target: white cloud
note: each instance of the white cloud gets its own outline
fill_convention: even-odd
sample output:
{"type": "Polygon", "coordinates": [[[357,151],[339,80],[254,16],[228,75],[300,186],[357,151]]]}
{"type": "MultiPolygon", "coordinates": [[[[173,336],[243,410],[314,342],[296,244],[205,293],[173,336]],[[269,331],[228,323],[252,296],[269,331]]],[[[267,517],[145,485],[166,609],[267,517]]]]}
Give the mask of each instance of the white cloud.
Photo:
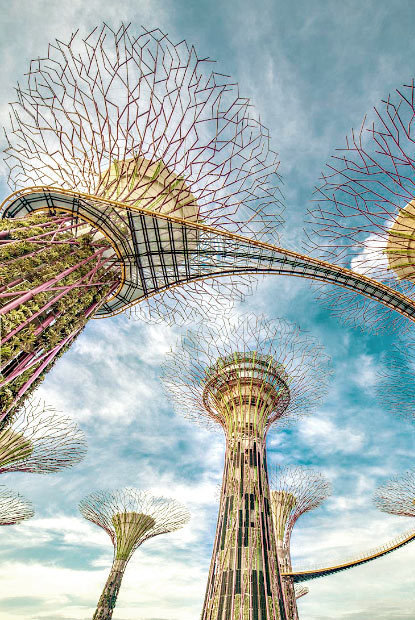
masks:
{"type": "Polygon", "coordinates": [[[310,445],[326,454],[329,453],[335,454],[336,453],[351,454],[359,452],[364,442],[364,436],[362,432],[355,431],[352,426],[348,426],[341,428],[332,422],[328,417],[315,416],[311,416],[302,420],[300,427],[299,432],[303,440],[310,445]]]}

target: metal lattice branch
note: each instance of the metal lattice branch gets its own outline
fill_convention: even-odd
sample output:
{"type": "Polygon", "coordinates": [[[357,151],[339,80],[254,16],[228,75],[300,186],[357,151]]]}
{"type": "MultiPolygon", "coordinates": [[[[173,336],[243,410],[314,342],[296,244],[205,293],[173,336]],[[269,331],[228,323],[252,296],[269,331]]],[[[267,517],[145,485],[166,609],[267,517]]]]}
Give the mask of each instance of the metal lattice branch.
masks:
{"type": "Polygon", "coordinates": [[[84,433],[74,421],[57,413],[53,408],[36,401],[29,401],[0,429],[0,473],[19,471],[43,474],[56,472],[66,467],[74,466],[84,458],[87,449],[84,433]]]}
{"type": "Polygon", "coordinates": [[[164,383],[178,410],[187,417],[211,428],[217,420],[218,405],[213,402],[210,410],[206,409],[206,399],[204,391],[209,378],[205,372],[220,360],[252,356],[256,353],[258,359],[268,360],[269,370],[266,365],[262,377],[264,381],[271,380],[271,366],[277,365],[286,383],[288,400],[284,411],[274,410],[267,423],[267,427],[277,419],[297,418],[312,410],[324,396],[330,375],[329,360],[322,347],[314,338],[301,332],[299,328],[283,319],[271,320],[253,315],[247,315],[240,319],[236,317],[230,320],[223,319],[216,324],[207,325],[194,332],[188,331],[177,349],[168,354],[163,371],[164,383]]]}
{"type": "Polygon", "coordinates": [[[0,525],[11,525],[30,518],[34,516],[34,510],[31,502],[19,494],[2,486],[0,489],[0,525]]]}
{"type": "Polygon", "coordinates": [[[248,99],[239,96],[238,88],[225,76],[212,71],[212,62],[198,57],[195,50],[184,42],[174,44],[158,29],[137,34],[128,26],[122,25],[116,32],[104,24],[101,29],[95,28],[83,41],[76,32],[67,44],[57,40],[48,47],[48,57],[32,60],[26,84],[17,88],[17,99],[11,106],[6,162],[10,170],[10,183],[14,187],[33,185],[51,185],[132,203],[163,212],[163,205],[169,203],[168,212],[180,215],[185,197],[187,210],[194,206],[199,218],[217,227],[254,236],[275,235],[275,223],[280,221],[278,162],[275,153],[269,149],[269,133],[254,115],[248,99]],[[152,171],[148,179],[143,176],[143,169],[152,171]],[[153,190],[151,197],[147,192],[149,185],[153,190]]]}
{"type": "Polygon", "coordinates": [[[377,489],[374,496],[374,502],[377,507],[384,512],[404,516],[415,517],[415,470],[410,470],[404,474],[393,478],[377,489]]]}
{"type": "Polygon", "coordinates": [[[289,549],[292,530],[299,517],[303,514],[320,506],[331,493],[331,484],[320,472],[305,467],[286,466],[276,467],[270,476],[270,483],[274,524],[278,540],[282,542],[285,547],[289,549]]]}
{"type": "MultiPolygon", "coordinates": [[[[240,97],[238,87],[225,76],[213,71],[212,62],[198,57],[195,50],[184,42],[174,44],[160,30],[144,31],[137,35],[130,26],[122,26],[116,31],[105,25],[92,31],[83,41],[77,32],[68,43],[57,41],[49,46],[47,57],[33,60],[25,84],[17,87],[17,99],[11,106],[9,126],[6,131],[7,140],[6,161],[10,171],[9,178],[11,187],[48,186],[86,194],[195,221],[207,223],[221,230],[242,233],[249,238],[275,240],[282,213],[277,154],[270,149],[268,131],[258,120],[248,99],[240,97]]],[[[183,289],[156,287],[154,293],[144,295],[150,301],[134,310],[139,318],[179,317],[196,312],[201,300],[207,297],[208,304],[225,306],[233,296],[212,279],[209,283],[194,282],[183,289]]],[[[124,237],[128,231],[118,217],[107,208],[93,220],[110,221],[124,237]]],[[[237,281],[228,279],[227,286],[238,295],[249,292],[252,278],[246,275],[237,281]]],[[[134,273],[128,286],[135,286],[142,273],[134,273]]],[[[141,241],[132,231],[131,241],[141,241]]],[[[131,301],[127,286],[123,293],[131,301]]],[[[144,271],[154,271],[143,265],[144,271]]]]}
{"type": "MultiPolygon", "coordinates": [[[[323,182],[316,192],[317,206],[310,213],[307,248],[315,255],[380,281],[414,299],[415,259],[414,247],[415,182],[413,149],[414,135],[414,81],[386,97],[374,111],[370,120],[365,118],[359,131],[353,131],[347,140],[345,148],[339,150],[337,155],[333,156],[322,175],[323,182]]],[[[329,292],[329,300],[333,303],[335,311],[343,315],[351,322],[362,321],[366,324],[372,322],[380,327],[385,324],[386,317],[378,314],[371,303],[364,303],[353,295],[347,294],[338,299],[335,292],[329,292]]]]}

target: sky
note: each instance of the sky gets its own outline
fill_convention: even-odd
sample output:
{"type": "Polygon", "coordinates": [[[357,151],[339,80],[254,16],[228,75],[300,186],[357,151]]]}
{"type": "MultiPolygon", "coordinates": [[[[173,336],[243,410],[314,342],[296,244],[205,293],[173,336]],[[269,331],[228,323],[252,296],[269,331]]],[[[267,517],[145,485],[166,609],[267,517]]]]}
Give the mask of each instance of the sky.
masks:
{"type": "MultiPolygon", "coordinates": [[[[160,378],[163,359],[182,331],[179,326],[153,325],[121,317],[91,321],[70,351],[61,358],[36,394],[80,423],[88,438],[88,455],[77,468],[46,476],[16,473],[4,475],[2,482],[33,500],[36,517],[15,527],[3,527],[0,548],[0,620],[84,620],[91,618],[112,561],[112,545],[106,533],[81,517],[76,506],[81,498],[95,489],[135,486],[185,502],[193,515],[189,525],[177,532],[152,539],[136,552],[126,571],[113,620],[195,620],[201,612],[217,518],[217,503],[224,453],[224,438],[179,416],[163,391],[160,378]]],[[[167,31],[171,40],[194,44],[200,56],[217,60],[217,69],[239,83],[241,95],[250,97],[263,123],[270,129],[273,149],[280,153],[287,222],[283,242],[291,248],[299,248],[304,216],[324,163],[371,107],[393,90],[414,77],[415,40],[413,34],[415,7],[412,1],[304,0],[263,0],[260,5],[249,0],[132,0],[120,4],[103,0],[60,0],[16,0],[3,4],[0,20],[0,122],[7,123],[7,103],[13,99],[13,87],[25,72],[31,58],[45,54],[49,40],[66,39],[78,28],[85,34],[104,21],[115,28],[122,22],[167,31]]],[[[259,282],[256,292],[235,308],[235,313],[256,312],[293,321],[320,341],[333,360],[333,374],[327,395],[314,414],[285,430],[276,429],[268,436],[268,460],[270,469],[278,464],[308,465],[322,472],[332,482],[333,494],[321,507],[301,518],[293,532],[292,551],[294,568],[336,562],[380,545],[412,527],[411,520],[381,513],[370,503],[375,486],[413,466],[414,424],[390,414],[377,387],[390,350],[398,335],[387,331],[377,335],[344,325],[319,302],[307,281],[271,275],[259,282]]],[[[298,602],[300,620],[405,620],[413,617],[415,548],[414,543],[376,562],[308,584],[310,592],[298,602]]],[[[9,194],[2,167],[0,196],[9,194]]]]}

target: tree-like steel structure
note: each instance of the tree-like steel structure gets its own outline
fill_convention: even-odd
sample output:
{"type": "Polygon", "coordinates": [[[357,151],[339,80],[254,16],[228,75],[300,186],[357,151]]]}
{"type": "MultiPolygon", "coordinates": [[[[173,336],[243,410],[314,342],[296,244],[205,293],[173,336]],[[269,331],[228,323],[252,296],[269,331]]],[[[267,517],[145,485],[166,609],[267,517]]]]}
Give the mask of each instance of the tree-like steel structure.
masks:
{"type": "MultiPolygon", "coordinates": [[[[345,145],[331,159],[322,175],[322,182],[316,193],[317,206],[311,211],[307,248],[315,255],[368,276],[413,299],[415,290],[415,165],[413,155],[415,104],[415,85],[413,80],[391,94],[376,107],[370,117],[366,117],[358,131],[352,131],[345,145]]],[[[390,316],[378,311],[382,308],[347,291],[341,295],[332,289],[328,294],[336,311],[352,322],[362,322],[380,327],[386,323],[391,326],[390,316]]],[[[396,327],[400,326],[399,316],[395,315],[396,327]]]]}
{"type": "Polygon", "coordinates": [[[197,57],[196,51],[185,43],[173,44],[160,30],[144,31],[138,37],[127,25],[115,31],[105,25],[82,40],[76,33],[67,44],[59,41],[49,47],[47,57],[32,61],[26,84],[17,88],[17,100],[11,104],[6,161],[10,170],[9,181],[13,188],[29,188],[12,195],[3,208],[0,229],[2,285],[0,291],[3,320],[2,396],[8,411],[28,390],[35,386],[57,357],[70,345],[91,316],[108,316],[121,311],[143,299],[152,300],[152,313],[177,314],[185,303],[187,313],[199,288],[218,302],[216,283],[201,286],[189,273],[188,254],[197,251],[199,234],[169,220],[152,217],[159,213],[261,238],[273,234],[280,219],[279,189],[276,154],[269,149],[267,130],[252,115],[248,100],[240,97],[237,89],[226,77],[213,72],[211,62],[197,57]],[[154,296],[180,282],[195,280],[187,292],[174,290],[153,300],[154,296]]]}
{"type": "Polygon", "coordinates": [[[12,525],[24,520],[28,519],[34,516],[34,510],[31,502],[22,496],[20,494],[10,490],[3,486],[0,486],[0,526],[7,525],[12,525]]]}
{"type": "Polygon", "coordinates": [[[6,346],[1,365],[0,392],[4,416],[42,379],[58,356],[70,346],[89,318],[110,316],[137,306],[152,318],[174,319],[186,317],[205,300],[211,312],[244,291],[253,274],[269,273],[286,274],[330,282],[378,301],[407,318],[415,319],[415,302],[381,282],[338,266],[273,245],[281,216],[277,156],[269,147],[269,133],[252,113],[250,103],[227,78],[211,70],[211,62],[201,58],[184,41],[176,45],[157,29],[137,35],[126,25],[115,31],[105,25],[82,40],[76,33],[67,44],[59,41],[49,47],[47,57],[32,61],[26,84],[17,88],[17,99],[11,106],[6,161],[10,170],[10,185],[17,190],[1,206],[0,245],[0,313],[4,322],[2,345],[6,346]]]}
{"type": "Polygon", "coordinates": [[[74,466],[83,459],[87,451],[84,433],[74,421],[57,413],[53,408],[43,405],[39,402],[28,401],[11,420],[1,425],[0,432],[0,473],[18,471],[43,474],[56,472],[64,468],[74,466]]]}
{"type": "MultiPolygon", "coordinates": [[[[330,495],[331,485],[322,474],[309,468],[303,467],[285,466],[287,467],[277,467],[270,477],[271,501],[271,507],[279,564],[281,573],[292,573],[291,550],[291,535],[294,526],[301,515],[320,506],[325,499],[330,495]]],[[[282,580],[283,591],[287,620],[298,620],[298,611],[296,603],[297,594],[295,588],[293,579],[285,576],[282,580]]]]}
{"type": "Polygon", "coordinates": [[[286,619],[271,514],[266,458],[266,435],[274,422],[282,424],[311,410],[324,394],[329,373],[328,359],[314,339],[301,333],[297,327],[283,320],[270,321],[250,315],[242,319],[209,325],[197,332],[188,332],[179,348],[170,354],[164,368],[164,382],[178,409],[191,419],[209,427],[219,424],[226,436],[226,453],[217,527],[203,611],[201,620],[218,620],[244,618],[286,619]]]}
{"type": "Polygon", "coordinates": [[[84,517],[103,528],[109,535],[114,547],[114,556],[111,570],[92,620],[108,620],[112,618],[123,576],[126,566],[136,549],[144,542],[152,537],[179,529],[189,520],[190,515],[187,509],[176,501],[171,499],[155,497],[144,491],[132,488],[126,488],[121,490],[111,491],[95,491],[83,499],[79,505],[80,511],[84,517]]]}
{"type": "Polygon", "coordinates": [[[385,357],[384,364],[378,374],[378,380],[376,386],[376,392],[382,403],[392,412],[398,416],[411,419],[415,419],[415,341],[409,333],[405,338],[399,338],[398,341],[385,357]]]}
{"type": "Polygon", "coordinates": [[[402,475],[397,476],[388,481],[376,490],[373,500],[376,506],[384,512],[404,516],[415,517],[415,469],[406,472],[402,475]]]}

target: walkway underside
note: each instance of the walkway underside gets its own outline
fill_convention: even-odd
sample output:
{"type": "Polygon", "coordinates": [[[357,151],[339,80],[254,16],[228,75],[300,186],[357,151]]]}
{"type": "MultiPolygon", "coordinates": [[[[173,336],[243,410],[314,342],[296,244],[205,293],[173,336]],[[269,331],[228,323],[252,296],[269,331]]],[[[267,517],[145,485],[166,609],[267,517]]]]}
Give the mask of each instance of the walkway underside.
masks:
{"type": "Polygon", "coordinates": [[[101,306],[96,316],[109,316],[117,314],[151,296],[184,283],[224,276],[236,276],[240,273],[252,273],[289,275],[307,278],[333,284],[356,292],[381,303],[411,320],[415,320],[415,301],[387,286],[372,279],[336,265],[268,244],[192,222],[88,195],[55,188],[38,187],[18,191],[7,198],[1,208],[1,218],[21,217],[33,211],[49,209],[53,215],[58,211],[68,212],[99,227],[115,248],[123,271],[123,281],[117,292],[101,306]]]}
{"type": "Polygon", "coordinates": [[[337,565],[323,568],[317,568],[304,570],[288,573],[282,573],[282,577],[292,577],[295,583],[304,582],[317,578],[337,573],[366,563],[384,556],[406,545],[415,539],[415,530],[405,533],[375,550],[370,551],[354,559],[349,560],[337,565]]]}

